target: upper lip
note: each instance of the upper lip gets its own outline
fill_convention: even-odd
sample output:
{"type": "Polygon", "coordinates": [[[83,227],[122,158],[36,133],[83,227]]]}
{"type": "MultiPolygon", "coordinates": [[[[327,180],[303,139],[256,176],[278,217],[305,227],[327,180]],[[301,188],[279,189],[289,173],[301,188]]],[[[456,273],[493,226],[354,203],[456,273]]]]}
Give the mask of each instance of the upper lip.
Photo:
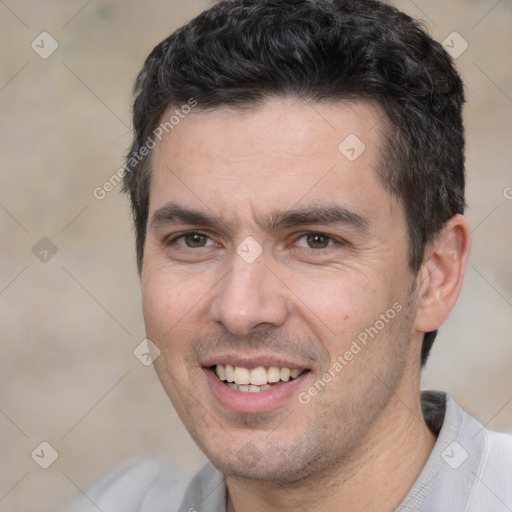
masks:
{"type": "Polygon", "coordinates": [[[248,356],[240,354],[226,353],[206,357],[200,364],[204,367],[211,367],[218,364],[229,365],[251,369],[258,367],[274,367],[294,369],[309,369],[308,365],[303,363],[271,355],[248,356]]]}

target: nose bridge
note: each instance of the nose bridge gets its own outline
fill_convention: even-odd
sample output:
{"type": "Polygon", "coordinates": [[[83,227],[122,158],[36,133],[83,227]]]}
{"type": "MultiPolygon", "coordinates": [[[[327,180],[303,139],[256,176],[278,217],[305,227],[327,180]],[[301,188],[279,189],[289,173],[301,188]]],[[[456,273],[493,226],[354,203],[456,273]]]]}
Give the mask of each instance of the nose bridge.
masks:
{"type": "Polygon", "coordinates": [[[279,282],[267,265],[264,257],[260,256],[253,261],[247,261],[238,254],[234,254],[231,269],[219,284],[216,294],[212,303],[212,320],[223,323],[225,328],[237,335],[246,335],[255,327],[262,324],[281,325],[286,319],[288,312],[287,300],[279,282]]]}

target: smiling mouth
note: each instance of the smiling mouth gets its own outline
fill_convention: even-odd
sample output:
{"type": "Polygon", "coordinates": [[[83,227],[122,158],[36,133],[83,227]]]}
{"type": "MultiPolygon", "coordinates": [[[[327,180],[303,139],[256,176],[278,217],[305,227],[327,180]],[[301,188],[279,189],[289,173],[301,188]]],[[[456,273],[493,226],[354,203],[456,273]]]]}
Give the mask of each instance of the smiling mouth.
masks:
{"type": "Polygon", "coordinates": [[[226,385],[233,390],[243,392],[259,392],[268,390],[287,383],[293,380],[309,370],[303,369],[292,369],[285,367],[264,367],[262,366],[251,369],[237,366],[217,364],[211,367],[219,379],[226,385]]]}

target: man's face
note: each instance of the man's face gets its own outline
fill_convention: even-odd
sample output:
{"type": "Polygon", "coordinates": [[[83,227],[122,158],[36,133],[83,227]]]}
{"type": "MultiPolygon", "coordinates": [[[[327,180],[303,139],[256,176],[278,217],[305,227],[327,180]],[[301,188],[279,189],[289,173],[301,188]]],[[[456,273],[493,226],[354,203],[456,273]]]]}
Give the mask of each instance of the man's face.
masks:
{"type": "Polygon", "coordinates": [[[239,111],[226,108],[190,114],[159,143],[153,153],[148,226],[142,275],[143,308],[148,338],[162,351],[154,363],[160,380],[190,434],[215,465],[228,476],[294,481],[344,460],[383,422],[411,412],[396,397],[402,389],[410,389],[419,365],[420,333],[413,334],[416,303],[408,261],[409,250],[403,209],[378,181],[377,170],[385,150],[378,109],[363,103],[307,104],[296,99],[269,100],[262,108],[239,111]]]}

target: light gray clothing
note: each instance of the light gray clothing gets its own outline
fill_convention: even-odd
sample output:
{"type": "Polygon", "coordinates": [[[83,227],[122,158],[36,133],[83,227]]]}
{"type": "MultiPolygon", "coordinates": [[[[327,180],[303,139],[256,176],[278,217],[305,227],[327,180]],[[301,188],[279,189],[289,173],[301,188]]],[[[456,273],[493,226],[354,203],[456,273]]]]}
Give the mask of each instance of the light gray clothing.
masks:
{"type": "MultiPolygon", "coordinates": [[[[438,434],[438,439],[422,471],[396,512],[512,512],[512,435],[490,431],[475,419],[461,409],[451,396],[443,392],[422,392],[422,408],[425,419],[432,431],[438,434]]],[[[226,485],[224,476],[208,462],[189,483],[176,473],[164,473],[154,461],[146,460],[118,472],[96,486],[66,511],[73,512],[97,512],[98,508],[103,512],[226,512],[226,485]]]]}

